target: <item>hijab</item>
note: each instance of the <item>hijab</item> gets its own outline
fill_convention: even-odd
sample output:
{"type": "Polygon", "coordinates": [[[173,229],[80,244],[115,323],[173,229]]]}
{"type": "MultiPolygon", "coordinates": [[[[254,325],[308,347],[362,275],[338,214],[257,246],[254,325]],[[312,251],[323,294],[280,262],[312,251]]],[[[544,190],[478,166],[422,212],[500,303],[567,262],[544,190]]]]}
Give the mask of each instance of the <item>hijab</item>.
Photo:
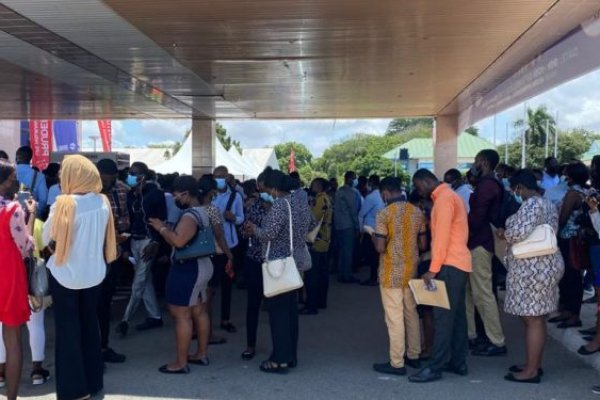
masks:
{"type": "MultiPolygon", "coordinates": [[[[102,182],[96,166],[88,159],[80,155],[66,156],[61,167],[60,176],[62,195],[58,196],[56,202],[53,214],[53,221],[49,237],[56,242],[55,259],[57,266],[64,265],[68,258],[70,252],[75,221],[76,204],[73,194],[100,193],[102,189],[102,182]]],[[[117,255],[115,230],[112,209],[106,196],[102,195],[104,203],[108,205],[109,215],[105,241],[105,258],[107,263],[114,261],[117,255]]]]}

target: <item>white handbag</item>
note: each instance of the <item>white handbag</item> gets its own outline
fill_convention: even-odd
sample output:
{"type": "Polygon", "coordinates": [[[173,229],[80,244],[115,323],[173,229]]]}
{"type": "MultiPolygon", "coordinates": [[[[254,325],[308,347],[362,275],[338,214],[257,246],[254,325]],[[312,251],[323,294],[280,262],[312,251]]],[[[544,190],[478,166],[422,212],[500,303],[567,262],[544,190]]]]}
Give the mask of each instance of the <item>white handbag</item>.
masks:
{"type": "Polygon", "coordinates": [[[518,243],[513,244],[512,249],[513,256],[518,259],[530,258],[554,254],[558,251],[557,240],[556,234],[551,226],[547,224],[543,224],[536,227],[530,235],[524,240],[518,243]]]}
{"type": "Polygon", "coordinates": [[[293,231],[291,207],[289,202],[285,200],[287,204],[289,213],[290,239],[290,256],[282,259],[273,260],[269,260],[271,241],[268,242],[267,249],[265,257],[265,261],[262,266],[263,278],[263,288],[264,296],[268,298],[299,289],[303,286],[303,282],[297,267],[293,256],[294,252],[293,245],[293,231]]]}

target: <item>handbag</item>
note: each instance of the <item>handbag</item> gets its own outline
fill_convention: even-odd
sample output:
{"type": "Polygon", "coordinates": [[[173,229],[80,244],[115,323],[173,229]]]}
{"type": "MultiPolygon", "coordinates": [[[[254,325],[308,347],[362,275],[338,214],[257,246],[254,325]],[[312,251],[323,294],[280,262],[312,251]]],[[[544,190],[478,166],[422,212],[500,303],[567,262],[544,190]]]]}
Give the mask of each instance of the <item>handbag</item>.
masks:
{"type": "Polygon", "coordinates": [[[49,294],[48,272],[44,260],[40,258],[36,258],[31,253],[25,262],[27,268],[28,286],[28,296],[30,309],[34,312],[38,312],[49,305],[49,303],[46,299],[49,294]]]}
{"type": "Polygon", "coordinates": [[[269,260],[271,241],[268,242],[265,258],[265,262],[262,264],[263,280],[263,288],[264,296],[269,298],[292,291],[299,289],[303,286],[303,282],[295,262],[293,255],[294,251],[293,244],[293,231],[291,207],[289,202],[285,200],[288,207],[289,216],[290,246],[290,256],[282,259],[269,260]]]}
{"type": "Polygon", "coordinates": [[[557,239],[553,228],[547,224],[543,224],[536,227],[533,231],[527,238],[520,242],[516,243],[512,246],[512,253],[515,258],[520,259],[536,257],[554,254],[558,251],[557,239]]]}
{"type": "Polygon", "coordinates": [[[307,233],[306,238],[305,238],[307,243],[311,243],[311,244],[315,242],[323,224],[324,216],[323,216],[318,223],[314,229],[307,233]]]}
{"type": "Polygon", "coordinates": [[[216,248],[214,234],[212,228],[205,210],[200,208],[201,209],[191,209],[187,212],[193,215],[198,224],[198,229],[195,236],[182,248],[176,248],[174,251],[174,259],[178,262],[183,262],[187,260],[208,257],[216,253],[216,248]]]}

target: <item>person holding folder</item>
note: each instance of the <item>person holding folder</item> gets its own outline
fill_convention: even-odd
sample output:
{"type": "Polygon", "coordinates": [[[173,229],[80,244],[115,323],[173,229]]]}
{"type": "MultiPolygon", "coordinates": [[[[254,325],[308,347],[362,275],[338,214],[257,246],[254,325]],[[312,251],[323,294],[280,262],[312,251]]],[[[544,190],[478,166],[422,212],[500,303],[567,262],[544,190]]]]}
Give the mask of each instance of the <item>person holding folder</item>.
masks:
{"type": "Polygon", "coordinates": [[[431,216],[432,251],[429,271],[421,277],[428,283],[435,278],[444,282],[447,290],[450,309],[434,307],[434,320],[435,332],[433,353],[430,364],[416,374],[409,377],[409,381],[417,383],[433,382],[442,378],[442,371],[453,373],[463,376],[468,374],[466,359],[468,348],[468,342],[465,297],[467,279],[472,267],[471,255],[467,246],[468,236],[468,223],[466,206],[461,198],[446,184],[440,183],[433,173],[425,169],[420,169],[413,175],[413,184],[423,198],[431,197],[434,203],[431,216]]]}

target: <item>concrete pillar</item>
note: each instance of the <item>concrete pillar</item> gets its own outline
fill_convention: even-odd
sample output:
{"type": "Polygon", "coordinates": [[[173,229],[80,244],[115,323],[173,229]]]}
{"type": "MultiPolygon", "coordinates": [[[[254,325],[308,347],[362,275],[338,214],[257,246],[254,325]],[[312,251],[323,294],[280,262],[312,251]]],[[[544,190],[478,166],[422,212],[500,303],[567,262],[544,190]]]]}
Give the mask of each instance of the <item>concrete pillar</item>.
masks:
{"type": "Polygon", "coordinates": [[[458,115],[440,115],[435,118],[434,141],[434,167],[436,176],[443,180],[443,174],[449,169],[457,167],[458,143],[458,115]]]}
{"type": "Polygon", "coordinates": [[[194,177],[199,177],[204,174],[212,173],[216,162],[216,141],[215,120],[207,120],[193,119],[192,122],[192,173],[194,177]]]}

